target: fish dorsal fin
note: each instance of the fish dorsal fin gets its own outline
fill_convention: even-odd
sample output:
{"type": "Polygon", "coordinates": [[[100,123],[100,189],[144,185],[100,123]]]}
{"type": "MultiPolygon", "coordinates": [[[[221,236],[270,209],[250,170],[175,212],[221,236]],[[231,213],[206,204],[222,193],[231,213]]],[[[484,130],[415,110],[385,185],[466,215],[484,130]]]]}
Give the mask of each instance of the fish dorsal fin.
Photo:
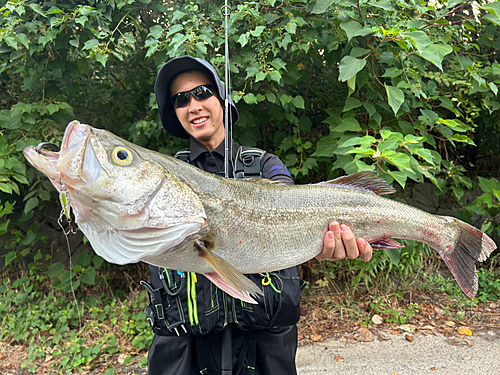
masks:
{"type": "Polygon", "coordinates": [[[342,186],[360,190],[364,191],[368,191],[378,195],[387,194],[393,194],[396,190],[380,177],[373,175],[376,173],[373,171],[362,171],[350,175],[342,176],[333,180],[318,183],[317,185],[328,186],[342,186]]]}

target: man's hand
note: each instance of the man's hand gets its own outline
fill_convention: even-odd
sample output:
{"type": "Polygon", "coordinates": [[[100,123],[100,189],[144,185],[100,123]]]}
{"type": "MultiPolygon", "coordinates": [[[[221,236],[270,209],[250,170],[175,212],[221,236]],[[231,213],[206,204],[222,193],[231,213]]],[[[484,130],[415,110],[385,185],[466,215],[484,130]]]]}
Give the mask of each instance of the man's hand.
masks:
{"type": "Polygon", "coordinates": [[[337,221],[332,221],[325,232],[322,252],[316,256],[316,259],[320,260],[338,260],[346,258],[353,259],[359,257],[365,261],[369,261],[372,257],[373,250],[369,243],[362,238],[358,238],[356,239],[351,229],[345,224],[340,225],[337,221]]]}

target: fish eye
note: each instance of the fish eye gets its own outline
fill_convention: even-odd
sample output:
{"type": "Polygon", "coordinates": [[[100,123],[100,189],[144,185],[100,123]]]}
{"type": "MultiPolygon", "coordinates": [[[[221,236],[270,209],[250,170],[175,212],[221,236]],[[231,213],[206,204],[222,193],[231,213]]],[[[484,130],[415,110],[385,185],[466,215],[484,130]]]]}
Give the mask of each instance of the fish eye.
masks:
{"type": "Polygon", "coordinates": [[[131,164],[134,159],[132,152],[128,149],[124,147],[116,147],[112,152],[111,154],[111,158],[113,162],[117,165],[122,166],[126,166],[131,164]]]}

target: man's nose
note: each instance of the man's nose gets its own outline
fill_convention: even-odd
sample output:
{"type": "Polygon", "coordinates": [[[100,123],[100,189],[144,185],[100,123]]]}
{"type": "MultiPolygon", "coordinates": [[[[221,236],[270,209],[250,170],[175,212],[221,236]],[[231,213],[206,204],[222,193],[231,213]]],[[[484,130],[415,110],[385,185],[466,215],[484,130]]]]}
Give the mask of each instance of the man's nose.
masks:
{"type": "Polygon", "coordinates": [[[189,110],[192,111],[198,111],[202,106],[201,101],[197,100],[191,93],[189,96],[189,104],[188,102],[189,110]]]}

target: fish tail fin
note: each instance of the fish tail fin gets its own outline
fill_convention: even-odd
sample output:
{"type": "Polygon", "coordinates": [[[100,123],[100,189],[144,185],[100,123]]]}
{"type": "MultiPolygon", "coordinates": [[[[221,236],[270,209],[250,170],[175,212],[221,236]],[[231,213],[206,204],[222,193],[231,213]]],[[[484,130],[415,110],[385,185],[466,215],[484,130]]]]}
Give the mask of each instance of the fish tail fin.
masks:
{"type": "Polygon", "coordinates": [[[440,254],[448,267],[457,281],[462,290],[468,297],[472,298],[476,295],[478,287],[478,277],[476,271],[476,261],[482,262],[487,259],[492,252],[496,249],[496,244],[490,237],[478,229],[470,225],[455,218],[447,217],[453,226],[459,230],[454,244],[447,244],[441,248],[440,254]]]}
{"type": "Polygon", "coordinates": [[[197,246],[201,257],[217,272],[203,274],[218,287],[233,297],[240,299],[248,303],[257,304],[257,303],[251,296],[263,295],[261,289],[249,279],[224,260],[199,243],[197,241],[197,246]]]}

